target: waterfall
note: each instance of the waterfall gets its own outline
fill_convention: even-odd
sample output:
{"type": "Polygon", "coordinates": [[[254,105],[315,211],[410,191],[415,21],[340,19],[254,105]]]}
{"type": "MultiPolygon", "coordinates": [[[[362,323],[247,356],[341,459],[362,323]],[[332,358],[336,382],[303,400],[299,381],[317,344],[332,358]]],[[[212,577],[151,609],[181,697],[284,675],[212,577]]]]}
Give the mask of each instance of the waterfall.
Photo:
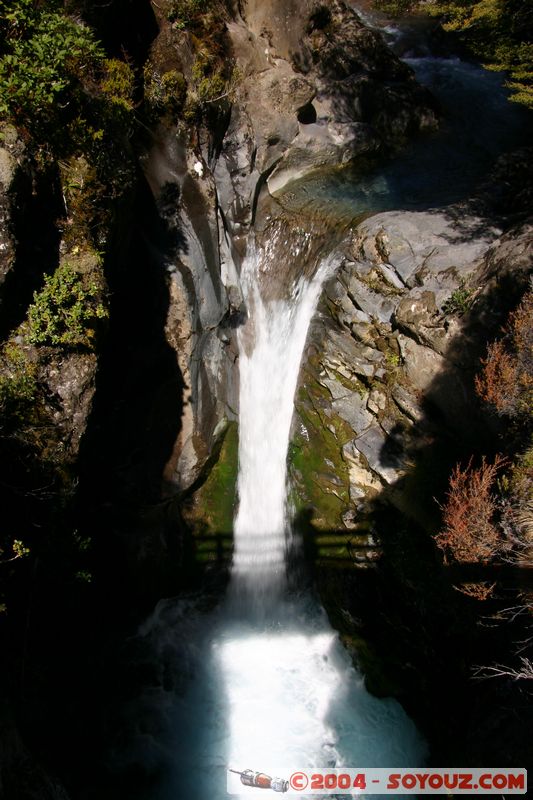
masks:
{"type": "Polygon", "coordinates": [[[299,276],[293,281],[288,298],[264,300],[261,294],[260,279],[263,253],[252,244],[243,265],[242,283],[249,314],[246,325],[239,331],[239,361],[240,367],[238,511],[234,526],[233,589],[241,594],[245,593],[251,602],[263,607],[268,598],[270,606],[285,584],[285,552],[290,529],[286,508],[287,454],[294,399],[300,363],[308,329],[324,279],[331,273],[336,262],[331,256],[321,260],[315,274],[309,279],[299,276]]]}
{"type": "Polygon", "coordinates": [[[313,592],[288,590],[285,571],[285,555],[291,527],[286,508],[286,461],[295,390],[307,332],[324,281],[338,263],[331,234],[327,252],[319,233],[274,226],[257,246],[250,244],[241,275],[249,318],[239,331],[240,393],[239,507],[235,523],[235,556],[228,598],[214,608],[191,596],[161,602],[139,634],[153,644],[163,675],[133,706],[127,764],[136,770],[139,763],[162,777],[150,789],[149,800],[174,800],[178,797],[193,797],[199,800],[228,800],[227,787],[240,799],[255,797],[259,790],[241,785],[239,775],[229,771],[251,769],[288,779],[293,771],[324,767],[415,767],[423,764],[427,749],[415,726],[395,700],[372,697],[313,592]]]}
{"type": "MultiPolygon", "coordinates": [[[[143,693],[127,702],[124,725],[110,758],[116,771],[145,777],[144,789],[135,785],[133,795],[144,800],[227,800],[226,780],[242,799],[263,796],[263,791],[245,788],[228,768],[260,770],[287,779],[294,770],[322,767],[422,767],[428,750],[415,726],[395,700],[372,697],[315,595],[287,589],[286,553],[291,534],[286,505],[287,450],[297,378],[307,330],[324,281],[337,260],[322,253],[334,251],[341,221],[390,208],[431,208],[464,198],[492,163],[493,156],[516,143],[524,145],[525,111],[507,105],[499,76],[457,59],[418,57],[409,60],[418,78],[434,92],[447,114],[439,134],[415,140],[398,159],[380,160],[379,167],[362,176],[347,169],[322,171],[291,184],[278,208],[305,209],[307,225],[313,213],[314,230],[262,219],[265,229],[249,247],[240,273],[249,319],[238,331],[240,375],[239,507],[234,526],[234,559],[228,598],[217,605],[215,597],[191,594],[161,601],[139,632],[135,645],[151,655],[139,662],[147,684],[143,693]],[[323,218],[336,221],[328,231],[319,229],[323,218]]],[[[395,27],[386,31],[401,47],[395,27]]]]}
{"type": "MultiPolygon", "coordinates": [[[[298,246],[298,233],[282,242],[263,250],[252,245],[243,265],[242,280],[249,318],[239,333],[240,379],[238,509],[234,527],[235,548],[230,597],[220,635],[214,637],[215,672],[222,680],[227,696],[229,734],[227,764],[236,771],[248,768],[289,776],[293,770],[333,766],[407,766],[421,763],[426,749],[415,727],[394,700],[379,700],[369,695],[316,598],[308,593],[292,595],[286,590],[285,556],[291,529],[287,511],[287,455],[295,391],[308,328],[319,298],[321,286],[339,263],[335,255],[318,256],[309,264],[309,248],[298,246]],[[291,276],[287,287],[275,286],[282,251],[294,261],[282,269],[291,276]]],[[[231,789],[244,799],[251,792],[240,785],[236,774],[230,774],[231,789]]]]}

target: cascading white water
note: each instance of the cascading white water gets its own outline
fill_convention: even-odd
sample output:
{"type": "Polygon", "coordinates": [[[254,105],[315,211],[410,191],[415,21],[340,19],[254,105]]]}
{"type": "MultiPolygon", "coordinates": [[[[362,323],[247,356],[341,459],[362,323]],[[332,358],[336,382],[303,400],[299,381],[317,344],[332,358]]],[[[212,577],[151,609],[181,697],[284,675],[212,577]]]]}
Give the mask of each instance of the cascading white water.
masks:
{"type": "MultiPolygon", "coordinates": [[[[122,738],[111,755],[117,770],[128,769],[136,776],[141,764],[151,779],[143,800],[226,800],[227,767],[269,771],[301,769],[312,766],[418,766],[424,761],[425,744],[397,702],[371,697],[315,598],[308,594],[291,597],[284,589],[287,524],[285,512],[286,450],[299,357],[320,279],[311,288],[305,279],[294,282],[294,291],[286,301],[258,295],[258,275],[269,271],[286,274],[302,241],[297,235],[276,251],[274,230],[265,247],[274,249],[266,269],[264,252],[249,251],[243,272],[250,319],[240,332],[241,398],[240,507],[235,526],[235,562],[232,580],[233,599],[215,609],[201,596],[162,601],[138,635],[148,642],[153,658],[145,692],[128,705],[122,738]],[[253,607],[252,598],[266,612],[261,616],[253,607]]],[[[351,216],[391,208],[432,207],[464,197],[487,166],[480,153],[496,154],[527,129],[516,109],[505,103],[505,92],[496,86],[499,77],[458,60],[425,58],[410,61],[419,78],[433,90],[450,116],[442,136],[420,141],[398,159],[365,178],[338,171],[305,180],[306,195],[319,198],[315,207],[322,216],[340,198],[351,216]]],[[[243,799],[269,794],[240,786],[238,776],[233,776],[243,799]]],[[[397,29],[389,28],[385,33],[397,41],[397,29]]]]}
{"type": "MultiPolygon", "coordinates": [[[[314,595],[309,592],[289,592],[285,578],[285,548],[289,524],[286,512],[286,460],[295,388],[307,331],[325,276],[335,267],[335,257],[323,258],[313,278],[294,278],[286,300],[276,278],[280,251],[288,252],[301,274],[310,272],[304,244],[313,238],[301,232],[272,253],[250,249],[242,275],[250,317],[239,335],[241,368],[239,509],[235,527],[235,561],[228,600],[206,614],[195,597],[162,602],[139,634],[152,641],[159,663],[179,681],[167,689],[168,673],[138,701],[132,712],[128,757],[134,770],[140,762],[163,778],[150,789],[150,800],[172,800],[189,797],[199,800],[227,800],[226,779],[241,800],[258,796],[258,789],[243,786],[230,769],[263,771],[287,779],[293,771],[315,767],[383,767],[422,766],[426,747],[414,725],[396,701],[371,696],[314,595]]],[[[286,262],[283,274],[292,268],[286,262]]]]}
{"type": "Polygon", "coordinates": [[[233,583],[236,590],[245,590],[250,597],[265,603],[265,594],[271,598],[284,585],[286,541],[289,529],[286,512],[286,461],[294,397],[301,358],[309,325],[323,281],[335,263],[332,257],[324,259],[311,281],[300,277],[293,285],[289,298],[264,301],[259,287],[259,257],[253,244],[243,266],[242,283],[249,314],[248,322],[239,332],[240,365],[238,513],[234,525],[234,542],[233,583]]]}
{"type": "MultiPolygon", "coordinates": [[[[239,509],[234,528],[235,551],[232,583],[253,615],[231,612],[222,633],[213,644],[217,674],[222,678],[228,698],[229,749],[228,762],[235,770],[251,769],[274,772],[291,771],[319,766],[404,766],[421,764],[425,747],[415,728],[395,700],[379,700],[370,696],[320,606],[313,597],[288,597],[284,589],[286,539],[290,526],[286,511],[286,462],[297,377],[308,328],[325,278],[335,268],[335,257],[324,258],[312,278],[297,278],[287,299],[264,300],[261,295],[262,255],[252,248],[244,265],[243,280],[249,313],[248,323],[240,333],[240,382],[239,509]],[[258,614],[258,605],[268,613],[258,614]]],[[[255,790],[241,786],[235,774],[231,779],[240,797],[249,797],[255,790]]]]}

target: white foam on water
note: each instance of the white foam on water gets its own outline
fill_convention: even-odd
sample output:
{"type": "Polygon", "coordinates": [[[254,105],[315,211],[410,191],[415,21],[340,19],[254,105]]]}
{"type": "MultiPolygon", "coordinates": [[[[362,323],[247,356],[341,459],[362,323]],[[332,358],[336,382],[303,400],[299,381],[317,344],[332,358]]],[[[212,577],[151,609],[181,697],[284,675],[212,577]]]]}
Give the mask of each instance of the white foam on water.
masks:
{"type": "MultiPolygon", "coordinates": [[[[376,699],[369,694],[322,610],[312,599],[286,600],[285,556],[291,528],[287,510],[287,454],[297,380],[308,329],[325,279],[334,271],[339,259],[325,257],[312,279],[299,278],[287,300],[264,301],[261,295],[262,256],[252,247],[244,265],[243,279],[250,316],[246,327],[240,332],[239,508],[234,527],[235,551],[232,578],[233,587],[239,589],[244,614],[259,601],[268,607],[268,617],[257,615],[258,622],[231,622],[227,631],[213,641],[213,652],[227,696],[229,733],[228,762],[232,769],[272,771],[285,764],[294,770],[320,766],[409,766],[423,763],[425,746],[415,727],[396,701],[376,699]]],[[[243,788],[241,797],[249,797],[252,790],[243,788]]]]}
{"type": "MultiPolygon", "coordinates": [[[[132,764],[143,762],[163,777],[153,789],[149,800],[227,800],[227,770],[256,770],[287,779],[293,771],[318,767],[421,767],[427,748],[416,728],[397,701],[372,697],[316,598],[308,591],[297,595],[287,590],[285,556],[290,530],[286,499],[287,481],[286,461],[297,378],[308,329],[325,279],[335,269],[338,259],[326,256],[312,279],[296,278],[288,300],[264,300],[261,295],[262,256],[252,246],[242,273],[249,318],[239,335],[241,380],[240,385],[239,507],[235,525],[235,557],[227,601],[205,615],[192,600],[163,601],[139,633],[153,643],[163,665],[175,677],[167,689],[164,679],[139,702],[141,723],[128,752],[132,764]]],[[[257,797],[260,790],[240,784],[238,776],[230,774],[240,798],[257,797]]]]}

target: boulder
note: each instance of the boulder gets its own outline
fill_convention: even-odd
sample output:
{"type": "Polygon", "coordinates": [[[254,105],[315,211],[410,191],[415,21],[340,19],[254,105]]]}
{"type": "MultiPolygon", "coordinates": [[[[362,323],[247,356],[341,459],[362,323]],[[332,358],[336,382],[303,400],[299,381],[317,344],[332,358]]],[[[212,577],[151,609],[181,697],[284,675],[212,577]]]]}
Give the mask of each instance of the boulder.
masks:
{"type": "Polygon", "coordinates": [[[394,270],[402,283],[411,288],[424,277],[424,287],[434,291],[437,306],[450,294],[450,287],[461,277],[468,275],[474,262],[485,254],[493,242],[501,235],[501,231],[489,221],[473,216],[463,215],[459,217],[451,210],[427,212],[394,211],[376,214],[358,228],[358,244],[364,258],[373,262],[383,263],[394,270]]]}

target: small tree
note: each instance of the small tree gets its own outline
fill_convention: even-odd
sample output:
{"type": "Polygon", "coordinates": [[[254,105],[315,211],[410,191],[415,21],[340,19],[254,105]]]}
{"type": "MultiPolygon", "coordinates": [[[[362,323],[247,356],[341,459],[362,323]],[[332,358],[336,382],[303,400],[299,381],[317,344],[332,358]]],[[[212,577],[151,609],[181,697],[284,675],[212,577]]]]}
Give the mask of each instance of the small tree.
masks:
{"type": "Polygon", "coordinates": [[[499,503],[492,490],[497,474],[506,461],[502,456],[497,456],[493,464],[487,463],[484,457],[479,468],[472,468],[472,458],[464,469],[458,463],[452,473],[446,501],[443,507],[443,529],[435,538],[437,546],[443,551],[446,562],[485,563],[491,560],[501,547],[501,537],[495,519],[499,503]]]}
{"type": "Polygon", "coordinates": [[[81,347],[92,348],[95,343],[95,336],[103,320],[108,317],[103,284],[96,274],[82,275],[69,262],[63,262],[52,276],[45,276],[45,284],[42,290],[34,294],[34,303],[30,306],[28,315],[29,329],[29,340],[32,344],[43,345],[60,345],[70,347],[81,347]]]}
{"type": "Polygon", "coordinates": [[[476,391],[483,400],[493,406],[497,413],[529,424],[533,416],[533,290],[529,290],[517,308],[510,316],[504,331],[504,338],[489,345],[486,358],[482,361],[483,367],[481,374],[476,379],[476,391]]]}

